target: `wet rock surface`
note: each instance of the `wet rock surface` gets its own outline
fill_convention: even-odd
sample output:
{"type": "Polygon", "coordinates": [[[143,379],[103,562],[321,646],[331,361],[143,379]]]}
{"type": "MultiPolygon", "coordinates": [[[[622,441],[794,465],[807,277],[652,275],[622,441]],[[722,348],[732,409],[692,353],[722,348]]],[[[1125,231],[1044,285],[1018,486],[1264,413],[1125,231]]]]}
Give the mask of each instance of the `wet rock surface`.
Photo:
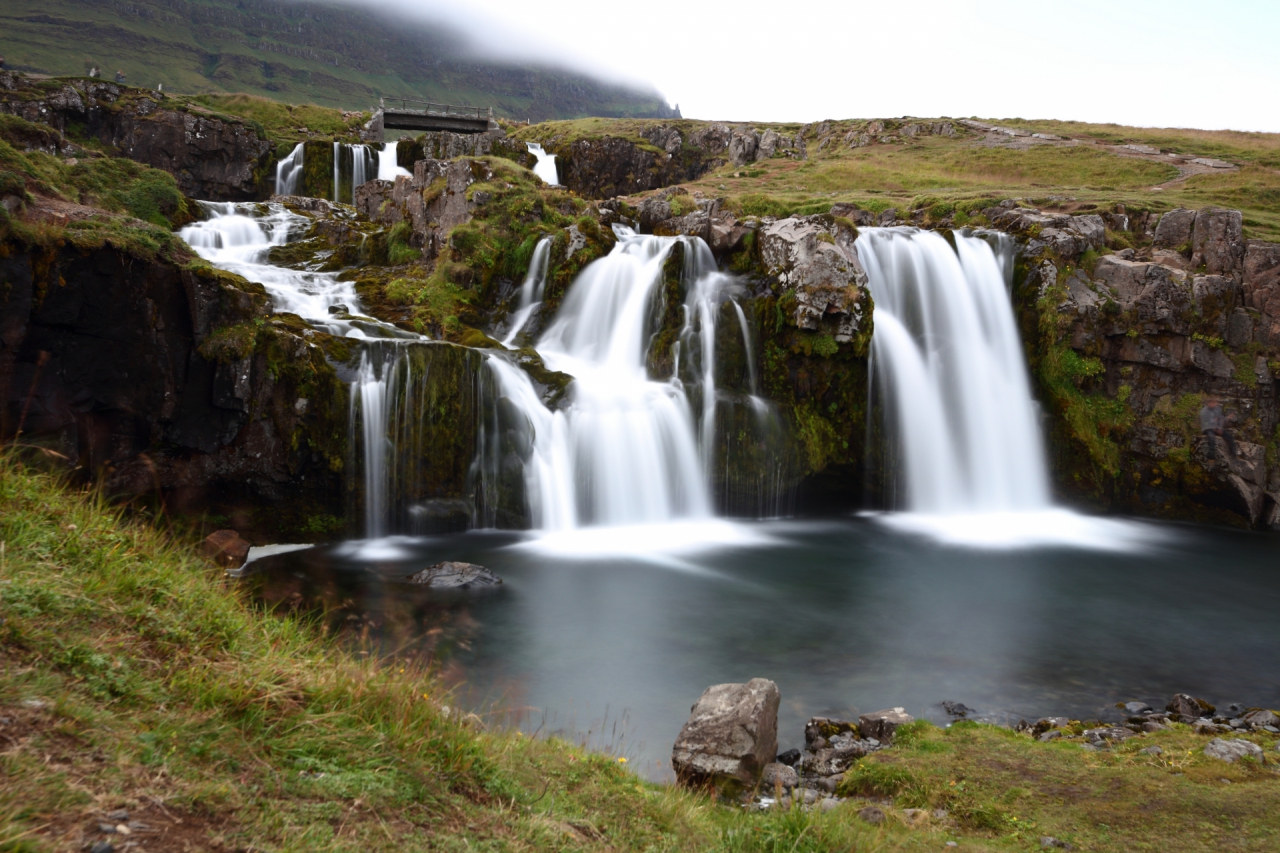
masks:
{"type": "Polygon", "coordinates": [[[485,567],[466,562],[446,561],[427,568],[408,577],[408,582],[434,589],[443,589],[460,590],[490,588],[503,584],[502,579],[485,567]]]}
{"type": "Polygon", "coordinates": [[[1241,212],[1219,208],[1177,209],[1158,215],[1106,215],[1139,247],[1108,251],[1101,215],[1051,215],[1014,207],[988,211],[994,224],[1023,237],[1027,277],[1022,292],[1024,339],[1036,341],[1031,364],[1054,402],[1049,441],[1058,479],[1065,490],[1088,504],[1138,513],[1255,527],[1280,526],[1280,467],[1266,459],[1280,416],[1276,385],[1280,366],[1280,246],[1243,239],[1241,212]],[[1231,439],[1203,434],[1198,417],[1209,397],[1221,398],[1231,439]],[[1080,420],[1081,405],[1110,406],[1111,415],[1080,420]],[[1090,373],[1063,376],[1063,357],[1090,373]],[[1079,392],[1059,391],[1064,380],[1079,392]]]}

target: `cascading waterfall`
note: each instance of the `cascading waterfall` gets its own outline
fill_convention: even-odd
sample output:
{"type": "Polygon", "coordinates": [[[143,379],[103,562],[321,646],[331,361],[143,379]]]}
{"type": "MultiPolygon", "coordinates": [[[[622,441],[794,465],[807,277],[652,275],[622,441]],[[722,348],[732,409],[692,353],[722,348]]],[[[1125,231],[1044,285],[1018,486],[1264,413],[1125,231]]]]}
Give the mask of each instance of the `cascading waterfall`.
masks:
{"type": "Polygon", "coordinates": [[[531,257],[529,268],[521,286],[519,305],[512,319],[512,326],[502,342],[506,346],[511,346],[515,339],[541,304],[544,294],[552,241],[551,237],[544,237],[537,242],[531,257]]]}
{"type": "Polygon", "coordinates": [[[377,179],[393,181],[399,176],[410,176],[411,172],[398,165],[397,142],[385,142],[375,151],[374,146],[365,144],[352,144],[335,142],[333,152],[333,200],[354,204],[356,189],[370,180],[377,179]]]}
{"type": "Polygon", "coordinates": [[[383,337],[387,334],[377,330],[378,324],[372,320],[344,320],[330,310],[344,305],[353,312],[358,311],[358,299],[352,283],[339,281],[336,273],[295,270],[273,265],[268,262],[270,250],[304,233],[309,225],[308,218],[291,212],[280,204],[248,204],[201,202],[209,218],[185,227],[178,233],[201,257],[216,266],[262,284],[270,296],[275,311],[293,313],[335,334],[359,337],[383,337]]]}
{"type": "Polygon", "coordinates": [[[956,231],[954,248],[940,234],[908,228],[869,228],[862,231],[856,245],[875,301],[875,329],[872,344],[873,376],[884,399],[886,420],[901,464],[906,509],[925,514],[1023,512],[1049,509],[1050,494],[1038,418],[1008,293],[1012,275],[1012,242],[1006,235],[989,234],[991,241],[956,231]]]}
{"type": "Polygon", "coordinates": [[[717,399],[714,354],[717,317],[724,303],[733,298],[734,278],[718,272],[708,246],[697,238],[641,236],[617,226],[619,241],[610,254],[585,268],[571,288],[558,315],[535,346],[548,368],[575,376],[571,405],[553,413],[543,403],[524,372],[497,356],[489,361],[504,399],[519,414],[529,439],[523,453],[526,498],[533,526],[555,531],[591,525],[614,526],[711,517],[712,505],[708,474],[717,399]],[[685,249],[683,325],[677,347],[675,376],[665,382],[651,379],[646,368],[656,319],[665,298],[660,287],[664,265],[677,243],[685,249]],[[690,375],[698,387],[691,396],[680,375],[690,375]],[[701,417],[697,417],[690,396],[699,399],[701,417]],[[681,353],[690,361],[681,367],[681,353]]]}
{"type": "Polygon", "coordinates": [[[539,143],[527,142],[527,147],[529,152],[535,155],[536,160],[533,170],[535,174],[547,184],[551,186],[559,186],[558,170],[556,162],[556,155],[547,153],[539,143]]]}
{"type": "Polygon", "coordinates": [[[304,163],[304,143],[298,143],[287,158],[283,160],[277,165],[275,185],[275,195],[297,195],[301,187],[304,163]]]}
{"type": "Polygon", "coordinates": [[[394,181],[399,176],[412,176],[411,172],[398,164],[398,143],[394,141],[384,142],[378,154],[376,178],[380,180],[394,181]]]}

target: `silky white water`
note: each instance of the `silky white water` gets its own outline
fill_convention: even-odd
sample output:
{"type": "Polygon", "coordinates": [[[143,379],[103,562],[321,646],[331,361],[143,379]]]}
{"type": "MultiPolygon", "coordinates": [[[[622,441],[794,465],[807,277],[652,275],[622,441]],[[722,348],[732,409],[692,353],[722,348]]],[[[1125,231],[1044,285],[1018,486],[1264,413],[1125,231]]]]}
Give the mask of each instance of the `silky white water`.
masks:
{"type": "Polygon", "coordinates": [[[300,191],[304,162],[304,143],[298,143],[288,157],[283,160],[277,165],[275,185],[275,195],[296,195],[300,191]]]}
{"type": "Polygon", "coordinates": [[[533,170],[535,174],[547,184],[551,186],[560,186],[556,161],[556,155],[547,153],[539,143],[527,142],[527,147],[530,153],[534,154],[536,160],[533,170]]]}
{"type": "Polygon", "coordinates": [[[410,171],[398,165],[397,142],[392,141],[384,143],[378,153],[377,170],[376,178],[380,180],[394,181],[398,176],[413,176],[410,171]]]}
{"type": "Polygon", "coordinates": [[[362,315],[360,303],[352,283],[339,281],[335,273],[294,270],[269,263],[270,250],[304,234],[311,221],[277,203],[201,203],[209,218],[180,229],[179,234],[198,254],[215,266],[263,285],[270,296],[274,312],[294,313],[332,335],[382,342],[375,352],[365,348],[352,390],[352,429],[362,431],[365,523],[369,536],[382,536],[386,531],[391,477],[388,460],[395,450],[386,433],[398,398],[391,377],[408,370],[398,366],[407,344],[428,339],[362,315]]]}
{"type": "Polygon", "coordinates": [[[875,303],[872,355],[875,380],[886,401],[886,412],[900,456],[906,508],[917,513],[984,512],[1049,508],[1048,478],[1037,414],[1010,301],[1011,258],[1000,258],[985,239],[955,233],[955,249],[938,233],[906,228],[864,228],[856,244],[875,303]]]}
{"type": "Polygon", "coordinates": [[[1143,547],[1151,541],[1151,529],[1127,522],[1090,518],[1053,506],[1039,420],[1011,303],[1012,241],[1007,235],[991,233],[985,238],[954,232],[955,248],[937,233],[909,228],[863,228],[856,245],[875,303],[872,348],[873,380],[883,400],[891,459],[898,462],[901,512],[881,516],[881,522],[907,533],[928,535],[951,543],[985,547],[1020,547],[1060,545],[1121,550],[1143,547]]]}
{"type": "Polygon", "coordinates": [[[543,236],[536,245],[530,260],[530,264],[520,290],[519,304],[511,322],[511,327],[502,342],[506,346],[511,346],[517,336],[524,328],[534,313],[541,305],[544,294],[549,263],[552,238],[543,236]]]}
{"type": "Polygon", "coordinates": [[[716,319],[720,305],[733,297],[734,279],[717,271],[709,248],[698,238],[641,236],[618,226],[618,243],[609,255],[588,265],[571,287],[557,315],[535,346],[548,368],[574,376],[571,404],[555,412],[545,407],[525,372],[497,356],[488,360],[501,392],[528,421],[533,441],[523,466],[531,525],[546,531],[565,531],[587,526],[629,527],[712,518],[707,459],[714,433],[716,391],[714,354],[716,319]],[[662,266],[677,243],[685,246],[685,320],[677,348],[675,376],[663,382],[650,377],[646,362],[657,312],[662,308],[662,266]],[[688,358],[699,388],[691,395],[680,378],[680,356],[688,358]],[[696,411],[690,397],[701,402],[696,411]]]}

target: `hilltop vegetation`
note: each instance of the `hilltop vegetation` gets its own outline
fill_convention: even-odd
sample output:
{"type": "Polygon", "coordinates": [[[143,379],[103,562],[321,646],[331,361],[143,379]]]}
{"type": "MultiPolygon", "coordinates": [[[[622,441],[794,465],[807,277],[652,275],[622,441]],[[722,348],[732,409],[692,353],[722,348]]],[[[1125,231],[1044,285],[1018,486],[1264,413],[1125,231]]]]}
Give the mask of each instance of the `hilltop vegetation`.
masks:
{"type": "Polygon", "coordinates": [[[466,39],[443,27],[393,20],[361,9],[311,2],[278,3],[265,0],[138,0],[128,3],[101,3],[94,0],[13,0],[0,11],[0,51],[12,69],[60,75],[83,74],[96,64],[109,80],[120,69],[134,85],[189,93],[242,92],[283,100],[362,110],[375,106],[379,96],[419,97],[442,102],[492,106],[499,116],[536,120],[592,115],[666,116],[670,111],[656,92],[627,88],[566,70],[472,58],[466,54],[466,39]]]}
{"type": "MultiPolygon", "coordinates": [[[[742,215],[781,215],[824,212],[843,201],[877,213],[892,208],[904,213],[929,207],[938,212],[984,208],[1000,198],[1022,198],[1039,207],[1072,210],[1109,209],[1120,203],[1131,209],[1158,211],[1215,204],[1243,210],[1247,237],[1280,239],[1280,134],[1145,128],[1052,121],[999,120],[994,125],[1019,132],[1018,136],[983,131],[950,119],[906,119],[829,121],[807,125],[748,123],[742,126],[805,139],[807,160],[782,156],[735,164],[723,153],[703,157],[717,165],[686,188],[724,199],[727,207],[742,215]],[[902,131],[912,126],[928,128],[946,123],[955,130],[950,136],[926,132],[908,135],[902,131]],[[1219,159],[1232,168],[1214,168],[1171,157],[1170,153],[1194,159],[1219,159]],[[1125,145],[1148,146],[1158,151],[1146,154],[1125,145]],[[1060,138],[1034,139],[1034,133],[1060,138]]],[[[597,118],[539,124],[518,133],[562,151],[576,141],[617,137],[659,154],[647,137],[655,127],[676,127],[688,149],[690,136],[711,123],[699,121],[665,122],[597,118]]]]}

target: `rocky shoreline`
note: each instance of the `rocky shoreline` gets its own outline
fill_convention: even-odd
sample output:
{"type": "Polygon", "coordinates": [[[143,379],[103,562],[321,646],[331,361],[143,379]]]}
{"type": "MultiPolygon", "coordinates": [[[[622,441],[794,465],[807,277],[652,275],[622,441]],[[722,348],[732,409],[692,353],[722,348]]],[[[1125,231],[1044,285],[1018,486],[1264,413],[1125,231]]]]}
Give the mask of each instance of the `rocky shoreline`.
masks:
{"type": "MultiPolygon", "coordinates": [[[[813,716],[804,727],[804,748],[777,752],[777,711],[782,696],[774,681],[758,678],[744,684],[727,683],[708,687],[694,706],[673,747],[672,764],[679,784],[713,792],[722,799],[756,809],[832,809],[848,800],[867,800],[849,784],[848,775],[862,758],[893,748],[900,734],[914,734],[920,726],[932,726],[896,707],[860,715],[857,721],[813,716]]],[[[1133,739],[1182,726],[1210,738],[1202,749],[1204,755],[1230,764],[1243,758],[1263,764],[1280,764],[1280,755],[1267,760],[1267,751],[1280,752],[1280,715],[1273,710],[1233,704],[1222,709],[1189,694],[1177,693],[1161,711],[1140,700],[1118,705],[1121,721],[1082,721],[1063,716],[1048,716],[1010,726],[976,720],[974,710],[953,701],[939,703],[954,725],[994,725],[1043,744],[1073,744],[1088,752],[1106,751],[1133,739]],[[1266,739],[1266,747],[1246,737],[1250,735],[1266,739]]],[[[859,811],[860,818],[875,824],[885,819],[876,801],[859,811]]],[[[1145,756],[1162,756],[1162,747],[1154,744],[1139,751],[1145,756]]],[[[943,812],[930,815],[934,820],[946,820],[943,812]]]]}

